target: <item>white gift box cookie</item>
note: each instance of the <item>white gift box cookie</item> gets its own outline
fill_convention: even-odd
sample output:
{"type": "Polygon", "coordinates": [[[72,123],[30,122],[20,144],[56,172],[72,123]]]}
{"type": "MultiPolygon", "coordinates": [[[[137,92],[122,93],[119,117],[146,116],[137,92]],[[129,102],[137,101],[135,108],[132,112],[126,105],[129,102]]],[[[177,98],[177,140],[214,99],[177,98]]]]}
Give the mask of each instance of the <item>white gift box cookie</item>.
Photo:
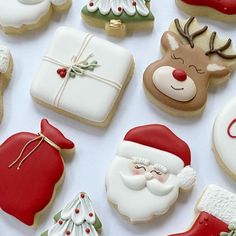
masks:
{"type": "Polygon", "coordinates": [[[52,108],[56,111],[96,126],[106,126],[110,121],[117,107],[124,90],[133,73],[134,63],[131,53],[127,50],[117,45],[89,34],[80,32],[71,28],[61,27],[56,32],[52,43],[43,59],[37,74],[31,86],[31,94],[36,101],[52,108]]]}
{"type": "Polygon", "coordinates": [[[213,136],[213,148],[217,160],[224,170],[232,177],[236,180],[236,163],[235,159],[236,147],[236,98],[234,98],[226,105],[217,117],[214,125],[212,138],[213,136]]]}
{"type": "Polygon", "coordinates": [[[47,23],[50,19],[53,12],[62,12],[68,10],[71,5],[72,0],[0,0],[0,7],[1,11],[0,18],[0,27],[4,32],[9,33],[22,33],[25,31],[35,29],[40,27],[47,23]]]}

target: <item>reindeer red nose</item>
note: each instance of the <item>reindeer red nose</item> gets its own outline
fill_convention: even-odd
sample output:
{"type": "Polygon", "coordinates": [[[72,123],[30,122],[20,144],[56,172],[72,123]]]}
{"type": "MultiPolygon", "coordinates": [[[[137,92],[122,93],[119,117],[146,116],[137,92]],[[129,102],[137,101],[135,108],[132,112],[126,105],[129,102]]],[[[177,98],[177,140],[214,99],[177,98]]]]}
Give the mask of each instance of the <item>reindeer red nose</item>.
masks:
{"type": "Polygon", "coordinates": [[[187,79],[187,75],[185,71],[180,69],[175,69],[172,74],[173,74],[174,78],[179,81],[185,81],[187,79]]]}

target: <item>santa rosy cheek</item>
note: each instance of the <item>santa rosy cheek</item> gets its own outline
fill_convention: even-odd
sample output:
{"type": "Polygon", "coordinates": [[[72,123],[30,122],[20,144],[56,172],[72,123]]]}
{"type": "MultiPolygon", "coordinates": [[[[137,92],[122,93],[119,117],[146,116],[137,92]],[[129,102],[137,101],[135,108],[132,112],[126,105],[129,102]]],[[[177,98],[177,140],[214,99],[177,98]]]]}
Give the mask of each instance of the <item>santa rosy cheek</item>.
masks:
{"type": "Polygon", "coordinates": [[[162,183],[163,183],[167,180],[168,176],[169,175],[155,175],[154,178],[158,180],[162,183]]]}
{"type": "Polygon", "coordinates": [[[133,175],[138,175],[142,174],[142,171],[137,169],[133,169],[132,171],[133,175]]]}

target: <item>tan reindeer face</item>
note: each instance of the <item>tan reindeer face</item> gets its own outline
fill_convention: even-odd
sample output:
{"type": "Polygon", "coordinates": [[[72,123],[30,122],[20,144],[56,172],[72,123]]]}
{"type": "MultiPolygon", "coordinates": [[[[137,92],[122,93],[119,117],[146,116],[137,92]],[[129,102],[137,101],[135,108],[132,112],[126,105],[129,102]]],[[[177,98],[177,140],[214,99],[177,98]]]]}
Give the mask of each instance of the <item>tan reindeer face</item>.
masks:
{"type": "MultiPolygon", "coordinates": [[[[231,42],[231,40],[226,43],[223,47],[216,49],[214,47],[214,43],[216,35],[214,32],[208,42],[210,50],[206,53],[201,47],[194,46],[193,39],[207,31],[207,26],[190,35],[186,26],[183,31],[177,20],[176,24],[181,28],[182,37],[189,39],[189,44],[183,43],[179,35],[170,31],[165,32],[162,37],[161,42],[162,46],[165,51],[165,56],[161,59],[151,64],[146,70],[144,74],[144,85],[149,94],[160,103],[161,103],[175,110],[190,112],[201,110],[205,105],[207,98],[207,90],[209,85],[209,81],[212,77],[220,79],[226,77],[229,73],[229,69],[225,66],[211,61],[210,55],[214,53],[220,54],[228,59],[236,55],[224,55],[223,50],[229,46],[231,42]]],[[[189,26],[193,20],[191,17],[187,24],[189,26]]]]}

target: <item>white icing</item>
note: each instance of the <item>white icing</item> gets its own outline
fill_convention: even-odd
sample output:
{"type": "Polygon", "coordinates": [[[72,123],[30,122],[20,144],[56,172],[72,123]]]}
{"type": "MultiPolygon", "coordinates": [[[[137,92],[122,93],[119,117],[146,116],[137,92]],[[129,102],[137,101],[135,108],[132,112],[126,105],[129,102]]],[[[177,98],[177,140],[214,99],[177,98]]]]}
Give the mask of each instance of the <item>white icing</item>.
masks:
{"type": "Polygon", "coordinates": [[[124,11],[127,15],[132,16],[136,14],[136,12],[140,14],[142,16],[147,16],[149,13],[150,12],[147,6],[146,5],[146,1],[142,0],[135,0],[136,4],[136,7],[133,3],[133,0],[88,0],[87,8],[89,12],[94,12],[98,10],[102,15],[106,15],[111,11],[112,11],[114,15],[121,15],[123,12],[124,11]],[[119,10],[120,8],[124,10],[119,10]]]}
{"type": "Polygon", "coordinates": [[[145,158],[151,162],[151,164],[155,164],[158,163],[166,167],[170,173],[177,174],[183,169],[184,165],[183,161],[177,156],[168,152],[157,149],[129,141],[123,141],[119,147],[117,153],[117,155],[132,160],[133,157],[137,157],[138,156],[141,158],[145,158]]]}
{"type": "MultiPolygon", "coordinates": [[[[236,149],[236,139],[232,138],[228,135],[227,130],[230,124],[236,117],[236,98],[234,98],[226,105],[216,119],[213,130],[213,142],[220,159],[230,172],[234,175],[236,175],[236,163],[235,159],[236,149]]],[[[230,130],[231,135],[236,135],[236,124],[233,124],[230,130]]]]}
{"type": "Polygon", "coordinates": [[[227,224],[230,224],[232,220],[236,219],[236,195],[222,188],[215,185],[210,185],[206,190],[200,200],[197,206],[197,210],[200,211],[204,211],[212,215],[227,224]]]}
{"type": "Polygon", "coordinates": [[[10,52],[7,47],[0,45],[0,73],[6,73],[8,69],[10,61],[10,56],[11,58],[10,52]]]}
{"type": "Polygon", "coordinates": [[[179,184],[180,188],[184,190],[188,190],[192,188],[195,184],[196,180],[196,173],[194,169],[189,166],[187,166],[178,174],[179,184]]]}
{"type": "Polygon", "coordinates": [[[70,230],[72,236],[84,236],[89,234],[85,232],[88,228],[90,231],[89,235],[94,236],[98,236],[97,232],[93,225],[95,224],[96,218],[95,212],[93,209],[92,204],[90,200],[86,194],[84,192],[84,198],[81,197],[81,193],[63,209],[61,213],[61,217],[60,221],[64,222],[60,225],[59,221],[51,227],[48,231],[48,236],[64,236],[66,232],[66,231],[70,230]],[[79,209],[79,213],[76,213],[76,209],[79,209]],[[93,214],[90,217],[89,214],[93,214]]]}
{"type": "Polygon", "coordinates": [[[153,77],[153,82],[156,88],[162,92],[162,93],[171,98],[177,101],[186,102],[191,100],[196,96],[197,90],[196,86],[193,80],[192,80],[188,75],[186,80],[184,81],[179,81],[173,77],[173,72],[175,68],[168,66],[163,66],[161,67],[160,67],[154,72],[153,77]]]}
{"type": "MultiPolygon", "coordinates": [[[[64,90],[59,104],[59,108],[67,112],[94,122],[104,122],[112,110],[113,106],[119,95],[120,91],[111,85],[104,83],[89,76],[83,75],[69,80],[64,90]]],[[[89,55],[93,54],[93,58],[98,62],[99,66],[95,69],[95,73],[101,77],[113,81],[122,86],[127,79],[128,72],[130,71],[133,60],[133,58],[129,51],[119,46],[104,40],[94,37],[93,37],[85,48],[81,58],[83,59],[89,55]]],[[[36,77],[33,81],[31,88],[31,92],[32,96],[48,104],[55,106],[54,101],[56,96],[64,81],[58,76],[57,71],[60,67],[52,63],[43,60],[36,77]]],[[[71,64],[71,58],[78,53],[79,47],[83,42],[87,34],[78,31],[70,28],[62,27],[57,30],[50,48],[47,53],[48,56],[54,58],[67,64],[71,64]],[[66,41],[67,43],[66,47],[64,46],[66,41]]]]}
{"type": "Polygon", "coordinates": [[[171,50],[175,51],[176,50],[179,48],[179,44],[177,40],[176,41],[175,37],[168,33],[167,34],[167,39],[169,43],[171,50]]]}
{"type": "Polygon", "coordinates": [[[154,215],[160,215],[166,213],[171,205],[177,200],[179,192],[179,181],[175,175],[169,174],[169,176],[165,183],[166,191],[161,195],[159,191],[157,194],[156,181],[153,187],[154,180],[147,180],[147,184],[149,185],[149,190],[147,187],[140,190],[135,189],[134,185],[130,181],[130,184],[134,187],[130,188],[123,182],[124,178],[121,177],[120,172],[127,176],[132,176],[132,173],[129,167],[130,163],[132,160],[118,156],[117,155],[112,162],[110,167],[107,173],[106,178],[107,196],[110,202],[116,205],[118,210],[122,215],[126,216],[133,222],[137,222],[150,220],[154,215]]]}
{"type": "Polygon", "coordinates": [[[208,72],[213,72],[226,70],[226,67],[223,66],[218,64],[212,63],[214,64],[208,64],[207,69],[208,72]]]}
{"type": "Polygon", "coordinates": [[[48,12],[51,5],[51,4],[58,5],[56,6],[62,5],[68,2],[70,0],[15,0],[0,0],[0,7],[1,11],[0,18],[0,25],[4,27],[10,27],[19,28],[23,26],[24,25],[29,25],[38,23],[39,20],[48,12]],[[7,9],[11,9],[10,11],[7,9]]]}

